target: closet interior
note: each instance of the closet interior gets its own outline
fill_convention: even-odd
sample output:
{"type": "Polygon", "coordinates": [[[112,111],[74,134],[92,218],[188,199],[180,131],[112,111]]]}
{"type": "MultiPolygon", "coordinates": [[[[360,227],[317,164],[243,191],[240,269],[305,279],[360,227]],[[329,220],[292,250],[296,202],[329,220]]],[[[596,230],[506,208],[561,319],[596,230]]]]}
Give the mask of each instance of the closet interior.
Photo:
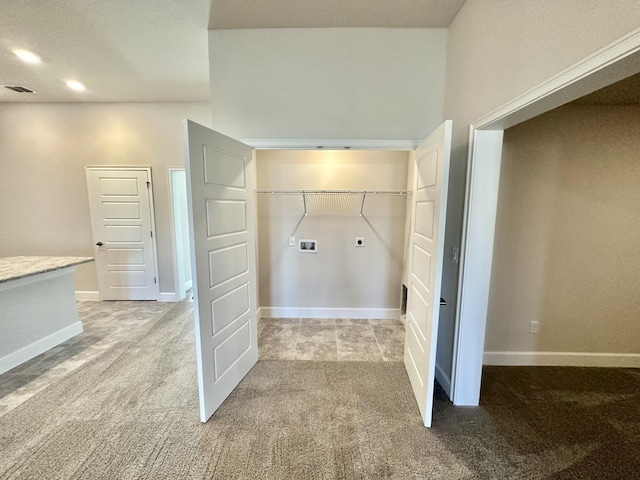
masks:
{"type": "Polygon", "coordinates": [[[401,307],[411,193],[409,178],[409,151],[305,150],[261,150],[256,152],[257,184],[256,198],[258,222],[259,304],[261,317],[318,318],[376,318],[399,319],[401,307]]]}

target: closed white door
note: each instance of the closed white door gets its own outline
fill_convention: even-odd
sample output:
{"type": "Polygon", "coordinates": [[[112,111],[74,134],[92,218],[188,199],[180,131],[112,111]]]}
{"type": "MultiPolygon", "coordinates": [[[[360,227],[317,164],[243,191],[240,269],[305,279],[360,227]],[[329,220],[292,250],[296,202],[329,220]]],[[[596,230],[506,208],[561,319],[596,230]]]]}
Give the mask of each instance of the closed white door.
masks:
{"type": "Polygon", "coordinates": [[[93,234],[98,285],[101,300],[158,300],[158,293],[154,231],[152,189],[150,167],[124,168],[87,167],[86,173],[93,234]]]}
{"type": "Polygon", "coordinates": [[[415,170],[413,186],[412,219],[410,242],[410,259],[404,362],[420,412],[426,427],[431,427],[434,392],[436,352],[442,269],[444,254],[444,240],[452,122],[447,120],[417,148],[415,156],[415,170]]]}
{"type": "Polygon", "coordinates": [[[197,360],[201,421],[206,422],[258,360],[257,335],[256,252],[255,248],[256,223],[253,198],[256,182],[255,164],[251,147],[185,119],[185,161],[191,242],[197,360]]]}

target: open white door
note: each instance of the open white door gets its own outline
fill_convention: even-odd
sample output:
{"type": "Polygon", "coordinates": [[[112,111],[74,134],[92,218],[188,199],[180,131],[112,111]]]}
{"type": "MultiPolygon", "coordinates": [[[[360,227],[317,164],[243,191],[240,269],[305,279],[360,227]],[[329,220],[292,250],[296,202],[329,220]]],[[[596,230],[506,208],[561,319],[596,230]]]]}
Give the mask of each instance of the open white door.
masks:
{"type": "Polygon", "coordinates": [[[452,121],[446,121],[416,149],[413,187],[412,216],[410,239],[410,256],[405,342],[404,362],[425,426],[431,427],[434,392],[436,353],[442,269],[444,254],[444,240],[451,141],[452,121]]]}
{"type": "Polygon", "coordinates": [[[95,167],[87,166],[86,173],[92,229],[95,246],[95,257],[100,300],[157,300],[159,291],[157,282],[151,174],[150,167],[95,167]]]}
{"type": "Polygon", "coordinates": [[[257,347],[255,221],[253,195],[255,188],[255,167],[252,147],[185,119],[185,160],[190,229],[197,359],[201,422],[206,422],[258,360],[257,347]]]}

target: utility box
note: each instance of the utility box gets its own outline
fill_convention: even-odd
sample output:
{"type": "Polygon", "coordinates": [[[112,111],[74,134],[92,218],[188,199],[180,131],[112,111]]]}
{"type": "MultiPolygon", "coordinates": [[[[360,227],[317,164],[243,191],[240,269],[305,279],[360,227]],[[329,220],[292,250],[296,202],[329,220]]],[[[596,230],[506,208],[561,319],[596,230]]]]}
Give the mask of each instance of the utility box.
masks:
{"type": "Polygon", "coordinates": [[[301,239],[299,242],[298,247],[298,251],[301,253],[317,253],[317,240],[301,239]]]}

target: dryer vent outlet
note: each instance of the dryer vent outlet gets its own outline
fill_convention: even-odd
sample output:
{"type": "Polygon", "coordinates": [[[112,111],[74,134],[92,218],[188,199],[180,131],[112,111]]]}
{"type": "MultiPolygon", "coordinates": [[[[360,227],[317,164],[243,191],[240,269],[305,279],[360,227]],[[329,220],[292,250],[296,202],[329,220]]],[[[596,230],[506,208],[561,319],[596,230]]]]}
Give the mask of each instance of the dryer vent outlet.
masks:
{"type": "Polygon", "coordinates": [[[304,239],[300,239],[299,242],[298,247],[298,251],[301,253],[317,253],[317,242],[316,240],[304,239]]]}

